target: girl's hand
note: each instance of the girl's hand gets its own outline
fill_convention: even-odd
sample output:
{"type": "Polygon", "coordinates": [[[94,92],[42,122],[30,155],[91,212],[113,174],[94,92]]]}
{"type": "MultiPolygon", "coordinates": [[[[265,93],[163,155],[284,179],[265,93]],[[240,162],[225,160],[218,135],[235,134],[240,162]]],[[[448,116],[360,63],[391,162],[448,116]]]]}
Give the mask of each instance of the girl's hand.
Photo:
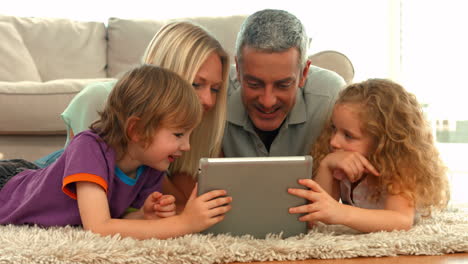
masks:
{"type": "Polygon", "coordinates": [[[226,190],[217,190],[211,191],[197,197],[196,195],[197,191],[197,186],[196,184],[185,207],[181,215],[187,225],[191,225],[193,232],[199,232],[223,220],[226,212],[228,212],[231,208],[232,197],[226,197],[226,190]]]}
{"type": "Polygon", "coordinates": [[[310,204],[290,208],[289,213],[295,214],[299,213],[304,215],[298,218],[301,221],[305,221],[309,222],[309,227],[317,221],[320,221],[326,224],[340,224],[345,216],[345,212],[342,204],[335,200],[314,181],[310,179],[300,179],[298,183],[311,189],[309,190],[291,188],[287,189],[289,193],[308,200],[310,204]]]}
{"type": "Polygon", "coordinates": [[[143,215],[144,219],[153,219],[164,218],[176,215],[175,197],[172,195],[164,195],[159,192],[154,192],[149,195],[144,204],[142,209],[143,211],[143,215]]]}
{"type": "Polygon", "coordinates": [[[370,162],[361,154],[357,152],[347,151],[337,151],[329,154],[322,160],[322,164],[323,164],[331,171],[333,175],[336,179],[341,180],[346,177],[352,182],[356,182],[366,173],[370,173],[374,175],[379,176],[380,174],[370,162]]]}

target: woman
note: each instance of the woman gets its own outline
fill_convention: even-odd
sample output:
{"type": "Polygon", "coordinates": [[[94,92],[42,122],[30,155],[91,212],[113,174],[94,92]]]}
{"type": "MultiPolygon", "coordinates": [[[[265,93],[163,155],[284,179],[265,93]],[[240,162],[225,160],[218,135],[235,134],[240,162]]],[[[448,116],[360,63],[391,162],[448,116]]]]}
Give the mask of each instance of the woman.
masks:
{"type": "MultiPolygon", "coordinates": [[[[186,152],[169,167],[169,181],[166,177],[163,191],[175,195],[179,205],[185,204],[196,181],[196,173],[198,169],[198,162],[201,157],[219,157],[225,121],[227,85],[229,70],[229,57],[219,42],[203,28],[189,22],[172,22],[162,27],[155,35],[147,48],[141,63],[156,65],[173,71],[192,84],[204,109],[204,114],[201,124],[193,131],[190,141],[191,147],[190,151],[186,152]]],[[[93,121],[98,118],[98,111],[102,110],[107,98],[116,82],[93,83],[84,88],[80,93],[76,95],[63,113],[62,117],[67,127],[68,134],[66,146],[74,135],[88,128],[93,121]]],[[[50,164],[63,150],[43,160],[47,160],[42,166],[50,164]]]]}

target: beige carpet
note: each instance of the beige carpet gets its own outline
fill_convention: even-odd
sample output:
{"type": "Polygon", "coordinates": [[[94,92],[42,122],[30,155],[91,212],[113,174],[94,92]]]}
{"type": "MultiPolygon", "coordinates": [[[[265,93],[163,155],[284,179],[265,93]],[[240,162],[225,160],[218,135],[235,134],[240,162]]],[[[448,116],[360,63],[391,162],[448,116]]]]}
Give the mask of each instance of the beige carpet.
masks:
{"type": "Polygon", "coordinates": [[[468,252],[468,211],[452,210],[448,212],[435,214],[433,218],[423,219],[409,231],[380,232],[367,234],[359,233],[343,226],[330,226],[320,225],[315,227],[307,235],[282,239],[275,236],[260,240],[246,236],[238,238],[225,235],[216,237],[196,234],[168,240],[160,240],[154,239],[142,241],[127,238],[123,239],[118,236],[101,237],[81,229],[68,227],[62,228],[41,229],[36,227],[0,226],[0,263],[220,263],[258,261],[300,260],[315,258],[327,259],[332,258],[370,257],[405,255],[437,255],[456,252],[468,252]]]}

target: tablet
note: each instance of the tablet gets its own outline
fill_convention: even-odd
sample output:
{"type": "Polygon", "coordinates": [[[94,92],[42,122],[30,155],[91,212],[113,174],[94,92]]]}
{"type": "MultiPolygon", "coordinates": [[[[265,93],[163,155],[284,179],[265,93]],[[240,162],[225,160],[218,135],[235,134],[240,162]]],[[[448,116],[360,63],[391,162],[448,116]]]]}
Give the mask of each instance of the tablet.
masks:
{"type": "Polygon", "coordinates": [[[250,235],[256,238],[264,238],[268,234],[282,234],[283,238],[308,232],[306,223],[298,220],[301,214],[290,214],[287,209],[307,203],[307,200],[287,193],[287,188],[298,188],[307,189],[303,186],[298,184],[298,179],[311,178],[312,172],[312,156],[292,156],[288,157],[266,157],[232,158],[202,158],[199,165],[198,182],[198,195],[213,190],[222,189],[227,191],[227,195],[233,197],[232,208],[226,215],[224,220],[204,231],[202,233],[223,234],[228,233],[235,236],[250,235]]]}

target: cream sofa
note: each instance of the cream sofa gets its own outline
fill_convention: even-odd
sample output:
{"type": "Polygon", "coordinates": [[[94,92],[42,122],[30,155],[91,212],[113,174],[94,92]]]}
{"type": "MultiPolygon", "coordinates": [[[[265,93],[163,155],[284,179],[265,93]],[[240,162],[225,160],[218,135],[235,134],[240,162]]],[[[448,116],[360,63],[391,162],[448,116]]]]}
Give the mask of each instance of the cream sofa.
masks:
{"type": "MultiPolygon", "coordinates": [[[[116,77],[122,72],[139,63],[145,48],[153,36],[168,20],[142,20],[109,18],[107,23],[74,21],[66,19],[14,17],[0,14],[0,154],[4,158],[22,158],[34,160],[62,147],[65,141],[65,127],[60,115],[73,97],[87,84],[116,77]]],[[[222,44],[231,55],[234,49],[236,35],[245,15],[221,17],[199,17],[185,18],[206,27],[222,44]]]]}
{"type": "MultiPolygon", "coordinates": [[[[73,97],[86,85],[90,83],[115,78],[122,72],[138,64],[148,43],[159,28],[170,20],[144,20],[109,18],[107,23],[74,21],[67,19],[45,18],[31,18],[0,15],[0,158],[23,158],[29,160],[34,160],[63,147],[65,140],[65,127],[60,115],[73,97]]],[[[218,39],[232,57],[236,36],[245,15],[221,17],[195,17],[180,19],[192,21],[205,27],[218,39]]],[[[313,64],[336,71],[349,82],[355,73],[350,61],[343,54],[333,51],[324,51],[311,56],[313,64]]]]}

